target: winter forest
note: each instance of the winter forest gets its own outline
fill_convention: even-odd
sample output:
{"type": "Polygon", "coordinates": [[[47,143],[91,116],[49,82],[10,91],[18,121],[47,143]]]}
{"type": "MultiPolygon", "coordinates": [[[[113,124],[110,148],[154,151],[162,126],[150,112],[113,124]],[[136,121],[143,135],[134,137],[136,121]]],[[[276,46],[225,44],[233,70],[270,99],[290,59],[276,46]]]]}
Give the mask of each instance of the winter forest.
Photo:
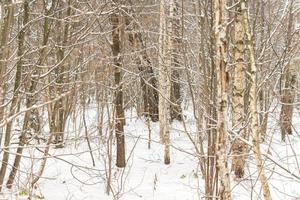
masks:
{"type": "Polygon", "coordinates": [[[300,200],[300,56],[300,1],[296,0],[0,0],[0,199],[7,200],[182,200],[300,200]]]}

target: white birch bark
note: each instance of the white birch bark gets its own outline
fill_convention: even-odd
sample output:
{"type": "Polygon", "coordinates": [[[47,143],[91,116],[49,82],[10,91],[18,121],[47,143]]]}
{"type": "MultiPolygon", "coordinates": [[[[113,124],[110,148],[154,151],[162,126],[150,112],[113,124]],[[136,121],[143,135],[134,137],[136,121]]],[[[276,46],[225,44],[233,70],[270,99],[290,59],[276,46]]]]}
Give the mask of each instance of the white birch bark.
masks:
{"type": "Polygon", "coordinates": [[[169,165],[170,161],[170,138],[169,134],[170,130],[170,108],[171,86],[171,68],[172,60],[171,62],[172,40],[172,22],[171,18],[173,17],[174,13],[173,14],[174,8],[174,0],[162,0],[160,4],[160,25],[159,48],[159,88],[160,92],[159,105],[159,113],[160,133],[160,137],[165,146],[164,155],[164,163],[169,165]],[[170,12],[166,12],[168,6],[170,12]]]}
{"type": "Polygon", "coordinates": [[[227,63],[226,57],[227,55],[226,32],[227,22],[227,16],[225,8],[225,0],[221,0],[219,1],[215,1],[214,5],[215,15],[215,28],[216,50],[216,57],[215,61],[217,76],[218,103],[217,112],[217,156],[217,167],[219,175],[220,186],[218,195],[221,200],[230,200],[231,198],[230,176],[227,164],[228,159],[227,154],[227,137],[228,139],[227,130],[227,117],[228,103],[227,99],[228,77],[226,69],[227,63]]]}
{"type": "MultiPolygon", "coordinates": [[[[232,122],[233,124],[233,129],[240,137],[245,138],[245,130],[243,129],[244,125],[245,116],[244,109],[244,89],[245,85],[244,81],[245,77],[244,76],[246,67],[244,57],[245,52],[244,43],[245,31],[242,23],[243,17],[241,10],[241,6],[240,2],[237,6],[234,31],[235,35],[234,57],[235,66],[234,71],[233,94],[232,100],[233,114],[232,122]]],[[[234,172],[236,177],[239,178],[243,177],[244,173],[245,157],[246,144],[241,140],[239,138],[235,138],[232,148],[233,152],[232,169],[234,172]]]]}

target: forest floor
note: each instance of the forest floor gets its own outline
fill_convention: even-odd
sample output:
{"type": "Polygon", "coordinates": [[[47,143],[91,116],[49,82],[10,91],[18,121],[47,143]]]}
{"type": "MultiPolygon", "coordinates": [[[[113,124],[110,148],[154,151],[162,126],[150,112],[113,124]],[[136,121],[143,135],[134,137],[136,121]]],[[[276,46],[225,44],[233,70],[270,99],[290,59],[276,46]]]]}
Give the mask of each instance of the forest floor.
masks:
{"type": "MultiPolygon", "coordinates": [[[[171,165],[163,165],[163,147],[159,142],[158,123],[150,123],[152,141],[150,150],[148,145],[149,124],[142,118],[138,118],[134,111],[126,111],[127,120],[125,129],[126,145],[127,167],[123,170],[116,168],[114,164],[115,149],[113,145],[112,176],[111,191],[109,197],[106,193],[108,164],[107,151],[107,143],[99,139],[98,118],[94,107],[90,106],[86,112],[86,117],[88,124],[88,132],[96,165],[94,167],[85,136],[85,129],[81,124],[81,114],[71,117],[67,125],[67,131],[65,148],[59,149],[51,149],[44,174],[41,178],[33,195],[35,199],[58,200],[109,200],[118,198],[122,200],[199,200],[204,198],[204,182],[201,176],[199,164],[195,149],[187,134],[187,132],[196,140],[196,126],[190,108],[185,113],[186,130],[181,122],[176,121],[172,124],[171,137],[172,144],[171,151],[171,165]]],[[[268,131],[266,139],[262,146],[264,156],[265,165],[273,199],[283,200],[293,200],[300,199],[300,136],[298,130],[300,130],[300,111],[295,109],[294,118],[294,135],[290,135],[285,143],[281,142],[281,138],[278,125],[278,109],[275,108],[269,116],[268,131]]],[[[26,199],[31,192],[28,188],[33,173],[36,173],[40,165],[42,155],[39,148],[26,148],[25,154],[27,157],[23,159],[18,177],[18,185],[11,191],[7,191],[7,199],[12,199],[11,195],[20,199],[26,199]]],[[[245,178],[241,180],[231,180],[233,199],[243,200],[252,199],[263,199],[262,192],[253,155],[250,150],[245,178]]],[[[108,133],[106,124],[103,129],[103,135],[108,133]]],[[[11,163],[14,157],[12,154],[11,163]]]]}

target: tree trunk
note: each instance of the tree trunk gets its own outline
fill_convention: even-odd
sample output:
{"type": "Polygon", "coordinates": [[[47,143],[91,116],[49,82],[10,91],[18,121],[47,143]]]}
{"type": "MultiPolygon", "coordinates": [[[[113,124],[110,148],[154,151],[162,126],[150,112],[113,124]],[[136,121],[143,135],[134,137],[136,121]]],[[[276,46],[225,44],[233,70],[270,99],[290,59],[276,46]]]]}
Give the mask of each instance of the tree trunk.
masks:
{"type": "Polygon", "coordinates": [[[115,115],[115,129],[117,148],[117,155],[116,166],[121,168],[125,167],[126,163],[125,152],[125,143],[124,128],[125,122],[124,118],[125,118],[124,114],[123,101],[122,78],[121,68],[122,68],[121,45],[121,32],[123,27],[120,22],[120,16],[116,13],[111,14],[112,32],[112,51],[114,58],[113,57],[114,71],[114,82],[115,86],[114,99],[114,105],[116,110],[115,115]]]}
{"type": "Polygon", "coordinates": [[[163,0],[160,3],[160,24],[159,47],[159,87],[161,95],[159,99],[159,115],[160,133],[160,137],[165,146],[164,155],[164,164],[170,164],[170,122],[171,118],[170,113],[171,89],[171,73],[172,59],[171,55],[172,51],[172,29],[173,27],[172,18],[174,15],[174,1],[172,0],[169,1],[163,0]],[[167,13],[167,4],[169,9],[168,16],[167,13]]]}
{"type": "Polygon", "coordinates": [[[179,12],[178,3],[174,0],[173,5],[174,3],[173,10],[173,15],[170,19],[172,22],[172,35],[170,35],[170,36],[172,40],[172,54],[171,52],[172,60],[171,91],[171,98],[172,104],[170,110],[171,120],[176,119],[180,121],[182,120],[182,111],[181,106],[182,100],[180,88],[180,71],[179,69],[182,65],[182,39],[180,34],[180,30],[182,30],[182,26],[184,25],[180,23],[179,12]]]}
{"type": "MultiPolygon", "coordinates": [[[[245,31],[242,23],[243,17],[241,9],[241,5],[242,4],[238,3],[236,11],[235,24],[234,30],[235,34],[234,60],[235,61],[234,76],[232,104],[233,104],[233,131],[239,135],[239,137],[246,138],[246,132],[244,128],[245,121],[244,104],[245,72],[246,67],[244,58],[245,52],[244,41],[245,35],[245,31]]],[[[235,138],[232,145],[233,155],[232,166],[232,170],[234,171],[236,178],[241,178],[244,176],[245,156],[247,146],[241,139],[235,138]]]]}
{"type": "Polygon", "coordinates": [[[218,196],[222,200],[231,200],[231,193],[229,171],[227,165],[228,160],[227,155],[227,140],[228,136],[227,131],[227,114],[228,104],[227,100],[228,92],[228,81],[227,62],[227,47],[226,38],[227,18],[227,14],[225,8],[225,0],[214,1],[215,19],[215,28],[216,50],[216,56],[215,62],[217,78],[218,98],[217,121],[217,154],[216,152],[217,160],[217,167],[219,178],[220,183],[218,196]]]}

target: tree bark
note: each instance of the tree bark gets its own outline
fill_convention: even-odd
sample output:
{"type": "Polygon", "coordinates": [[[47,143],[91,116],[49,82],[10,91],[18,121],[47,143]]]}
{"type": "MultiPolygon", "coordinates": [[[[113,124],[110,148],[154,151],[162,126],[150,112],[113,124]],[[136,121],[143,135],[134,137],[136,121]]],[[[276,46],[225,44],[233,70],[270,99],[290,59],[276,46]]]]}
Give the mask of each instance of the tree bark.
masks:
{"type": "Polygon", "coordinates": [[[182,65],[182,39],[180,34],[180,30],[182,29],[183,24],[180,23],[179,12],[178,3],[174,0],[173,1],[174,6],[170,9],[173,9],[173,15],[170,19],[172,23],[172,35],[169,36],[172,37],[172,51],[171,55],[172,57],[171,84],[171,98],[172,104],[170,110],[171,120],[176,119],[180,121],[182,120],[182,114],[181,103],[182,103],[180,79],[180,70],[179,70],[182,65]]]}
{"type": "MultiPolygon", "coordinates": [[[[244,37],[245,39],[245,31],[242,23],[243,17],[241,9],[241,3],[238,3],[236,11],[235,24],[234,30],[235,36],[234,57],[235,65],[234,72],[233,95],[232,99],[233,113],[233,131],[239,135],[239,137],[246,138],[246,132],[244,128],[245,122],[244,104],[245,72],[246,67],[244,58],[245,54],[244,37]]],[[[245,156],[247,146],[241,139],[235,138],[232,145],[233,157],[232,164],[232,168],[237,178],[241,178],[244,176],[245,156]]]]}
{"type": "Polygon", "coordinates": [[[227,43],[226,39],[227,19],[227,14],[225,9],[226,1],[224,0],[214,1],[215,19],[215,29],[216,51],[215,62],[217,78],[218,99],[217,118],[217,142],[216,146],[217,152],[216,151],[217,161],[217,168],[219,175],[219,181],[220,183],[218,195],[221,200],[231,200],[231,194],[230,179],[229,172],[227,164],[228,160],[227,155],[227,140],[228,136],[227,131],[227,114],[228,104],[227,100],[228,92],[228,81],[227,62],[227,43]]]}
{"type": "Polygon", "coordinates": [[[171,20],[174,15],[174,1],[172,0],[166,1],[168,0],[162,0],[160,3],[160,24],[159,47],[159,88],[161,95],[159,98],[159,116],[160,132],[160,136],[161,140],[165,146],[164,153],[164,164],[170,164],[170,123],[171,119],[170,112],[171,90],[171,75],[172,57],[171,59],[172,45],[172,20],[171,20]],[[167,8],[169,8],[169,11],[167,15],[167,8]],[[166,6],[169,5],[169,7],[166,6]]]}
{"type": "Polygon", "coordinates": [[[114,105],[116,110],[115,115],[115,129],[117,148],[117,154],[116,167],[124,168],[126,164],[125,151],[125,143],[124,128],[125,122],[124,118],[125,118],[123,105],[123,101],[122,78],[122,63],[121,48],[122,44],[121,37],[123,25],[120,22],[120,16],[116,13],[111,14],[112,32],[112,43],[113,41],[112,47],[114,70],[114,82],[115,86],[114,101],[114,105]]]}

